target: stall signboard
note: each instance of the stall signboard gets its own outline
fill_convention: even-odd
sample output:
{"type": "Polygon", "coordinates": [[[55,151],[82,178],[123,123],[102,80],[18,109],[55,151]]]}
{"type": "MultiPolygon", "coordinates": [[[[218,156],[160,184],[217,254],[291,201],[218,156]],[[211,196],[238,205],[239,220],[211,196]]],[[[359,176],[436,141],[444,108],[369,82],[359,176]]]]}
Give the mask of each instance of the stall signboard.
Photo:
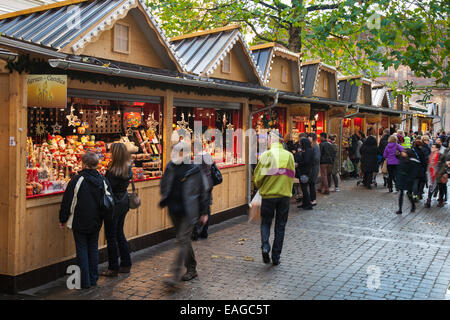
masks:
{"type": "Polygon", "coordinates": [[[27,103],[29,107],[61,108],[66,108],[67,102],[67,75],[28,75],[27,80],[27,103]]]}

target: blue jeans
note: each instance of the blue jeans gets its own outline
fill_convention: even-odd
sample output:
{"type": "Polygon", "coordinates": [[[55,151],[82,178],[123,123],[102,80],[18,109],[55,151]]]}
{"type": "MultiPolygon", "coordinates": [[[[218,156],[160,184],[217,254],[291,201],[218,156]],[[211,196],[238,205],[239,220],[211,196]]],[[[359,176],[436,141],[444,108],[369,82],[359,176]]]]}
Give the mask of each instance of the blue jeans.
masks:
{"type": "Polygon", "coordinates": [[[105,219],[104,223],[105,225],[105,234],[107,242],[108,260],[108,270],[119,270],[119,252],[120,254],[120,267],[132,267],[131,258],[128,243],[123,230],[124,226],[125,219],[129,208],[122,208],[118,207],[114,209],[117,210],[114,214],[113,219],[105,219]]]}
{"type": "Polygon", "coordinates": [[[262,250],[269,252],[271,248],[269,242],[270,234],[270,230],[273,218],[275,217],[274,239],[272,253],[272,260],[279,260],[281,253],[284,239],[285,229],[288,217],[290,202],[290,198],[286,197],[281,198],[263,199],[261,207],[261,234],[262,250]]]}
{"type": "Polygon", "coordinates": [[[85,289],[96,285],[98,278],[98,246],[99,232],[88,234],[79,233],[73,230],[73,232],[76,248],[77,263],[80,268],[81,272],[81,287],[85,289]]]}

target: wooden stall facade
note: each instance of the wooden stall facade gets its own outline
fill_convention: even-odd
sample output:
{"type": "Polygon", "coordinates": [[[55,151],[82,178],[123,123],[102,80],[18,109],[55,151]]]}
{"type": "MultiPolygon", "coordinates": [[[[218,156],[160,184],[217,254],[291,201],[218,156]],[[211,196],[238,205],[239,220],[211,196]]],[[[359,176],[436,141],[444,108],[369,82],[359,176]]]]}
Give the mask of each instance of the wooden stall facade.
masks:
{"type": "MultiPolygon", "coordinates": [[[[1,61],[0,82],[0,97],[3,107],[3,115],[0,119],[0,139],[4,141],[0,155],[0,178],[4,182],[3,191],[0,195],[0,291],[13,292],[42,284],[64,275],[67,266],[74,263],[75,249],[72,232],[58,227],[62,194],[26,198],[27,120],[27,72],[20,73],[5,68],[5,62],[1,61]]],[[[169,42],[161,36],[143,6],[142,1],[132,1],[133,5],[126,10],[103,32],[85,42],[83,50],[75,46],[77,42],[87,34],[82,34],[58,52],[83,54],[100,59],[106,59],[176,72],[187,71],[176,58],[169,42]],[[121,23],[135,30],[141,37],[131,37],[128,55],[114,52],[113,37],[115,23],[121,23]]],[[[82,81],[69,77],[67,86],[68,90],[144,96],[160,98],[163,117],[162,126],[164,167],[170,159],[171,143],[174,121],[175,101],[192,101],[196,103],[234,104],[240,106],[236,110],[241,120],[242,140],[243,142],[247,123],[246,118],[249,112],[249,99],[242,93],[234,97],[229,94],[221,94],[216,90],[210,90],[207,95],[184,89],[181,84],[176,91],[168,89],[154,89],[144,86],[128,87],[122,84],[113,85],[105,82],[82,81]]],[[[136,182],[137,191],[142,201],[142,206],[128,213],[125,224],[125,233],[134,251],[173,237],[174,233],[166,209],[162,210],[158,205],[160,200],[159,177],[136,182]]],[[[214,188],[211,223],[247,213],[247,168],[244,162],[220,167],[224,182],[214,188]]],[[[232,63],[230,72],[223,77],[234,85],[245,78],[257,86],[262,82],[249,58],[247,66],[241,52],[250,55],[243,43],[238,41],[235,48],[229,48],[232,63]]],[[[29,54],[46,62],[57,52],[48,51],[49,55],[37,54],[27,49],[2,44],[5,48],[22,56],[29,54]]],[[[107,247],[103,229],[98,243],[100,249],[107,247]]],[[[246,159],[245,141],[239,146],[243,159],[246,159]]],[[[234,28],[235,36],[240,37],[238,29],[234,28]]],[[[126,1],[116,1],[120,4],[130,4],[126,1]]],[[[214,59],[219,60],[221,50],[214,59]]]]}

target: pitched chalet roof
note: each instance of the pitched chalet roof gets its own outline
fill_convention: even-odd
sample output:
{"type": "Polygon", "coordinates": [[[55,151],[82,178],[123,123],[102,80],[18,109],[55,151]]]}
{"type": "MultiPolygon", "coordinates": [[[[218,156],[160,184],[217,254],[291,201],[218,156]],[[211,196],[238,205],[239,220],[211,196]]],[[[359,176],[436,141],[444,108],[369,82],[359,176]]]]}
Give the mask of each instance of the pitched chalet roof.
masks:
{"type": "Polygon", "coordinates": [[[257,65],[262,72],[264,76],[264,82],[267,82],[270,75],[270,71],[273,59],[276,55],[298,63],[300,63],[300,54],[289,51],[288,49],[274,42],[270,43],[267,43],[250,47],[251,52],[252,50],[252,55],[255,60],[257,65]]]}
{"type": "Polygon", "coordinates": [[[158,44],[156,50],[166,63],[174,64],[179,71],[184,70],[163,31],[143,0],[73,0],[39,7],[8,14],[0,16],[0,35],[4,37],[53,49],[60,52],[69,47],[75,55],[90,42],[95,42],[104,31],[111,29],[116,21],[122,19],[130,12],[136,20],[148,38],[158,44]],[[142,15],[138,12],[137,7],[146,14],[142,15]]]}
{"type": "Polygon", "coordinates": [[[389,89],[383,86],[380,86],[372,88],[373,105],[378,107],[382,107],[384,106],[390,108],[394,108],[394,101],[392,93],[389,89]]]}
{"type": "Polygon", "coordinates": [[[249,79],[253,79],[262,84],[262,73],[253,58],[239,30],[239,24],[226,27],[202,31],[172,38],[171,43],[179,56],[185,67],[187,72],[197,75],[208,76],[213,72],[228,53],[234,48],[237,43],[240,43],[243,49],[243,54],[238,54],[238,58],[242,65],[248,64],[250,67],[249,79]]]}
{"type": "Polygon", "coordinates": [[[359,87],[354,80],[360,79],[359,80],[364,84],[371,85],[372,81],[368,79],[364,79],[362,75],[357,75],[355,76],[350,76],[339,78],[338,80],[339,100],[341,100],[351,102],[356,102],[358,98],[359,88],[359,87]]]}
{"type": "Polygon", "coordinates": [[[308,96],[312,96],[316,85],[317,76],[319,75],[319,71],[322,70],[333,73],[337,76],[337,71],[335,68],[324,63],[319,59],[318,60],[314,60],[303,62],[301,64],[301,77],[303,92],[302,90],[303,95],[308,96]]]}

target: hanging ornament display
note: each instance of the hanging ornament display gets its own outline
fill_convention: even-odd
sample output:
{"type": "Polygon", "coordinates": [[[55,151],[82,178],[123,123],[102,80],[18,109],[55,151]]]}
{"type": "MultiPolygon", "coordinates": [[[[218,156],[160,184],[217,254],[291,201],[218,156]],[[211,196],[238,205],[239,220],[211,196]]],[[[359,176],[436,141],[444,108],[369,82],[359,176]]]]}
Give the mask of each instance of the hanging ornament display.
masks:
{"type": "Polygon", "coordinates": [[[42,136],[46,134],[47,132],[45,124],[43,122],[39,122],[36,126],[36,133],[38,136],[42,136]]]}
{"type": "Polygon", "coordinates": [[[62,127],[63,126],[59,125],[58,120],[58,112],[56,112],[56,120],[55,124],[51,126],[53,130],[53,135],[58,134],[56,133],[60,134],[61,133],[61,129],[62,127]]]}
{"type": "Polygon", "coordinates": [[[233,126],[230,122],[226,127],[227,127],[227,130],[234,130],[234,124],[233,126]]]}
{"type": "Polygon", "coordinates": [[[126,126],[127,127],[131,127],[136,128],[140,126],[142,121],[142,117],[140,113],[136,112],[128,112],[124,113],[124,122],[126,126]]]}
{"type": "Polygon", "coordinates": [[[106,119],[107,120],[104,114],[104,112],[102,108],[101,107],[100,115],[96,117],[96,123],[97,127],[105,127],[106,123],[106,119]]]}
{"type": "Polygon", "coordinates": [[[193,132],[191,128],[189,127],[189,123],[185,121],[184,113],[181,114],[182,119],[181,121],[177,121],[177,124],[180,129],[182,129],[187,130],[187,131],[192,133],[193,132]]]}
{"type": "Polygon", "coordinates": [[[69,127],[71,126],[75,127],[80,120],[79,120],[78,116],[74,115],[74,113],[73,113],[75,109],[74,110],[73,105],[71,105],[70,110],[70,115],[66,116],[66,117],[68,121],[68,125],[69,127]]]}
{"type": "Polygon", "coordinates": [[[151,117],[149,113],[149,115],[146,121],[146,126],[147,124],[148,129],[153,130],[151,131],[156,132],[156,127],[160,124],[155,120],[154,116],[154,112],[153,114],[152,112],[151,117]]]}

